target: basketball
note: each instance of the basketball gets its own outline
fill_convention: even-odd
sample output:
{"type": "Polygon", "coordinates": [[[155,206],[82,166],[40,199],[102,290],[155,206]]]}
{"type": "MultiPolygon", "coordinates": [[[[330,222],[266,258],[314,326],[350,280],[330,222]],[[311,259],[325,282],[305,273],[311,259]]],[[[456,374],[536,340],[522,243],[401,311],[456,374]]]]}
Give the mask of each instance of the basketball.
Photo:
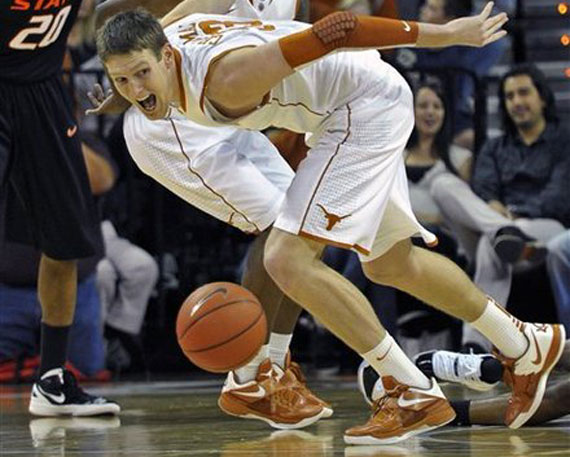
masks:
{"type": "Polygon", "coordinates": [[[217,373],[228,372],[246,364],[254,357],[266,340],[267,332],[267,323],[265,314],[257,298],[248,290],[236,284],[227,282],[216,282],[202,286],[190,294],[181,307],[177,316],[176,331],[178,342],[183,352],[190,361],[204,370],[217,373]]]}

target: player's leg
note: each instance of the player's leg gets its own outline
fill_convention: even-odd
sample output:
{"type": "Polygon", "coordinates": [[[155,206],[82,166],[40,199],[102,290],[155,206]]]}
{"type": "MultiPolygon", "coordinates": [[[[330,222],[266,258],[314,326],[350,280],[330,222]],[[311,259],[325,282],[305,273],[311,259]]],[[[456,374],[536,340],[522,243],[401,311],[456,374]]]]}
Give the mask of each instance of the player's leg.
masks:
{"type": "Polygon", "coordinates": [[[517,428],[532,416],[540,404],[548,376],[562,353],[565,337],[564,327],[557,325],[539,325],[523,323],[512,316],[477,288],[460,268],[448,259],[430,251],[412,245],[407,239],[397,244],[384,255],[370,262],[364,263],[364,271],[371,280],[398,288],[449,314],[469,322],[492,342],[502,354],[513,386],[513,400],[509,406],[505,420],[510,427],[517,428]],[[532,380],[530,389],[525,388],[529,374],[532,380]]]}
{"type": "MultiPolygon", "coordinates": [[[[430,381],[409,361],[390,335],[382,327],[371,305],[358,289],[341,275],[320,261],[320,253],[324,247],[322,243],[297,236],[278,229],[273,229],[267,244],[265,261],[269,272],[286,294],[302,305],[333,333],[365,358],[371,360],[385,376],[385,384],[390,392],[390,406],[383,408],[385,415],[392,408],[398,408],[397,403],[400,398],[407,398],[415,426],[402,431],[402,424],[392,415],[394,422],[377,427],[377,422],[347,431],[344,439],[350,444],[371,444],[396,442],[414,434],[442,425],[453,419],[454,414],[434,380],[430,381]]],[[[375,421],[386,420],[386,415],[379,417],[375,415],[375,421]]]]}
{"type": "Polygon", "coordinates": [[[88,415],[119,412],[118,404],[88,395],[79,388],[73,375],[63,368],[67,353],[67,342],[75,308],[77,284],[76,259],[94,254],[97,246],[101,241],[97,218],[88,183],[85,166],[78,139],[73,135],[77,129],[67,130],[76,124],[65,101],[66,97],[62,84],[56,77],[37,84],[13,88],[6,101],[14,103],[16,115],[13,142],[14,159],[11,172],[11,180],[18,196],[24,205],[29,223],[17,232],[8,234],[16,240],[35,244],[43,254],[39,267],[38,282],[38,293],[42,311],[41,353],[40,380],[33,386],[29,412],[38,415],[88,415]],[[31,236],[18,239],[29,228],[31,236]]]}
{"type": "MultiPolygon", "coordinates": [[[[457,419],[457,425],[503,425],[509,401],[509,395],[504,394],[493,398],[452,402],[452,405],[458,414],[457,419]]],[[[570,380],[565,379],[550,383],[546,387],[542,402],[534,414],[528,419],[527,424],[532,425],[538,425],[564,416],[570,413],[570,380]]]]}
{"type": "Polygon", "coordinates": [[[265,231],[255,239],[249,249],[241,283],[258,297],[265,311],[270,331],[266,343],[248,364],[229,373],[218,403],[221,409],[231,415],[256,418],[267,422],[275,428],[299,428],[309,425],[322,417],[328,417],[333,414],[330,406],[318,398],[306,387],[304,378],[297,365],[291,361],[288,353],[293,331],[301,308],[292,301],[286,298],[267,273],[263,264],[263,252],[269,231],[265,231]],[[247,396],[241,394],[242,390],[248,394],[255,385],[264,387],[267,393],[265,397],[252,403],[247,396]],[[266,377],[262,375],[269,369],[279,376],[266,377]],[[280,397],[288,394],[288,404],[280,404],[280,397]],[[277,408],[266,408],[266,403],[281,405],[277,408]]]}

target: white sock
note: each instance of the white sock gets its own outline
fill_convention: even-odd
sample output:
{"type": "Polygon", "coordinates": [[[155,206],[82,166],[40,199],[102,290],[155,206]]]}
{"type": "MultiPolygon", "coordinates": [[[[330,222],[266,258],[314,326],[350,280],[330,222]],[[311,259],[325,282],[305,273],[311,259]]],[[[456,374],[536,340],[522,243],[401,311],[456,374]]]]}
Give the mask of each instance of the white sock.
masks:
{"type": "Polygon", "coordinates": [[[431,386],[430,380],[425,376],[405,354],[392,337],[387,333],[385,338],[373,349],[361,355],[375,370],[381,376],[391,376],[401,383],[407,385],[426,389],[431,386]]]}
{"type": "Polygon", "coordinates": [[[494,344],[504,356],[511,358],[518,358],[525,352],[528,346],[528,341],[524,334],[520,330],[522,323],[494,301],[491,297],[482,315],[470,324],[475,328],[494,344]]]}
{"type": "Polygon", "coordinates": [[[269,342],[269,357],[273,363],[277,364],[282,368],[284,368],[286,356],[289,349],[290,343],[292,339],[293,334],[280,334],[271,332],[269,342]]]}
{"type": "Polygon", "coordinates": [[[259,366],[264,360],[268,358],[269,350],[269,346],[270,345],[266,344],[261,347],[259,351],[253,359],[246,365],[233,371],[239,383],[242,384],[246,383],[255,379],[257,375],[259,366]]]}

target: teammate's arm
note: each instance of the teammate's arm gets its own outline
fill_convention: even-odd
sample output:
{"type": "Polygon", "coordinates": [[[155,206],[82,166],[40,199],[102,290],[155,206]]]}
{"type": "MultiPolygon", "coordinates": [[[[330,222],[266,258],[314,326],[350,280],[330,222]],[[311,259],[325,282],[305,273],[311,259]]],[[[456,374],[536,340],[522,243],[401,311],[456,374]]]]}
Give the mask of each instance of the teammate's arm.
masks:
{"type": "Polygon", "coordinates": [[[161,23],[165,27],[181,18],[194,13],[215,14],[224,14],[228,12],[230,7],[234,0],[107,0],[96,7],[96,26],[97,30],[104,23],[106,19],[120,12],[137,8],[138,7],[143,7],[156,17],[162,17],[161,23]]]}
{"type": "Polygon", "coordinates": [[[337,49],[394,47],[404,45],[414,45],[420,47],[438,47],[456,45],[483,46],[499,39],[507,33],[502,28],[508,19],[504,13],[489,17],[494,3],[489,2],[479,15],[457,19],[443,25],[428,24],[364,16],[358,18],[349,12],[334,13],[317,22],[310,28],[284,37],[277,41],[254,47],[237,49],[225,55],[211,65],[205,88],[206,97],[220,112],[230,117],[238,117],[251,111],[261,104],[265,95],[284,78],[290,75],[298,67],[316,60],[337,49]],[[263,62],[263,68],[260,72],[260,62],[263,62]]]}
{"type": "Polygon", "coordinates": [[[95,15],[96,13],[95,25],[97,29],[104,24],[105,20],[114,15],[121,12],[134,9],[138,7],[143,7],[156,17],[162,17],[178,5],[183,0],[107,0],[96,7],[95,15]]]}
{"type": "Polygon", "coordinates": [[[228,13],[231,6],[235,0],[185,0],[180,3],[171,11],[161,19],[161,26],[166,27],[184,17],[194,13],[215,14],[224,14],[228,13]]]}

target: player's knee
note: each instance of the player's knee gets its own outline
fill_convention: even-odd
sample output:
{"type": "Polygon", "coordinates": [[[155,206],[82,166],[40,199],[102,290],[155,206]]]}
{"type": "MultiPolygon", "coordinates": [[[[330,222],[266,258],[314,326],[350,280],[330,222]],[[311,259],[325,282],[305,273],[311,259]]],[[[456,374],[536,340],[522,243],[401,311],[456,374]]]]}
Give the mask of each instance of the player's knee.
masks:
{"type": "Polygon", "coordinates": [[[264,266],[268,274],[284,293],[293,288],[295,283],[298,282],[298,276],[302,270],[302,265],[299,264],[299,257],[294,255],[294,250],[288,243],[281,239],[270,238],[265,246],[264,261],[264,266]]]}
{"type": "Polygon", "coordinates": [[[365,276],[374,283],[385,285],[395,285],[401,283],[402,279],[411,275],[413,269],[411,265],[413,264],[412,255],[412,246],[408,239],[397,244],[385,254],[378,258],[370,262],[365,262],[362,266],[365,276]]]}

